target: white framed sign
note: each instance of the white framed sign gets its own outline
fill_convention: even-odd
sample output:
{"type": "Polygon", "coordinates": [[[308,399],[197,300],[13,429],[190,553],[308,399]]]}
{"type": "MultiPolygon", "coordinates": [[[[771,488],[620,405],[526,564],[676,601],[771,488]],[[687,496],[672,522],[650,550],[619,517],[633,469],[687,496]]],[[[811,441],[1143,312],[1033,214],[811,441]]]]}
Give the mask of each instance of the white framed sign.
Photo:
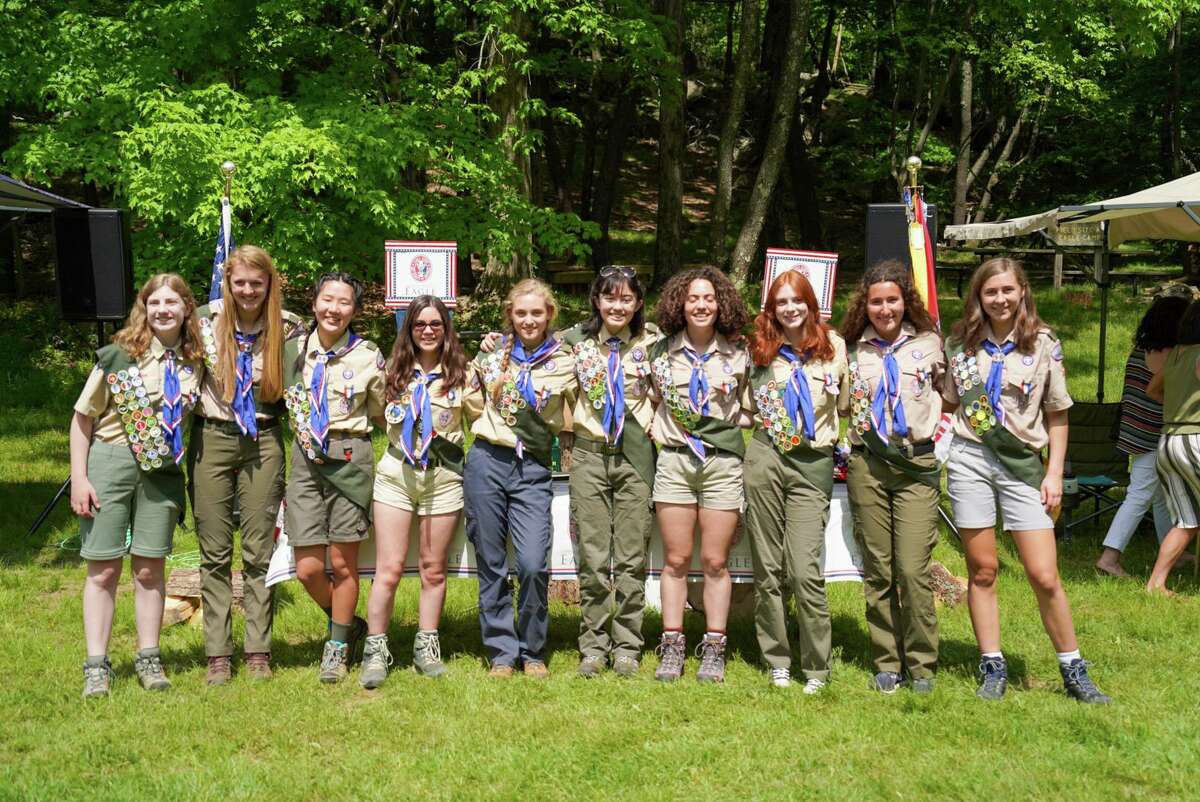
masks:
{"type": "Polygon", "coordinates": [[[819,305],[821,317],[825,320],[831,319],[838,258],[838,253],[769,248],[766,252],[764,278],[760,305],[765,305],[770,286],[779,275],[790,270],[797,270],[809,280],[819,305]]]}
{"type": "Polygon", "coordinates": [[[456,307],[456,276],[457,242],[405,241],[390,241],[385,241],[385,306],[394,309],[407,308],[416,297],[427,294],[439,298],[449,308],[456,307]]]}

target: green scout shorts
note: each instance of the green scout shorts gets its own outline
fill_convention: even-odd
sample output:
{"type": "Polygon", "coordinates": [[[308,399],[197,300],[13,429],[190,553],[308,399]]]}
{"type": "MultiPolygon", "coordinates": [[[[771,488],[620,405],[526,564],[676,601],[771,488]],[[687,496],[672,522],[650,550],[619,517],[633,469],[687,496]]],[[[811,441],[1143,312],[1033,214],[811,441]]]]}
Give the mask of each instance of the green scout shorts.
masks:
{"type": "Polygon", "coordinates": [[[139,557],[160,558],[170,555],[174,532],[181,508],[178,498],[182,498],[184,481],[182,474],[150,481],[140,469],[128,446],[92,442],[88,458],[88,477],[96,491],[100,506],[93,518],[81,518],[81,557],[91,560],[105,560],[121,558],[126,554],[126,532],[132,525],[132,537],[128,553],[139,557]],[[164,484],[170,485],[174,493],[165,492],[164,484]]]}
{"type": "MultiPolygon", "coordinates": [[[[332,542],[354,542],[365,540],[369,534],[369,510],[362,508],[341,493],[317,471],[297,444],[293,442],[291,452],[291,469],[287,482],[286,492],[285,527],[290,545],[297,547],[327,545],[332,542]]],[[[373,478],[375,461],[371,440],[367,437],[341,437],[334,433],[330,437],[329,454],[348,454],[349,460],[373,478]]]]}

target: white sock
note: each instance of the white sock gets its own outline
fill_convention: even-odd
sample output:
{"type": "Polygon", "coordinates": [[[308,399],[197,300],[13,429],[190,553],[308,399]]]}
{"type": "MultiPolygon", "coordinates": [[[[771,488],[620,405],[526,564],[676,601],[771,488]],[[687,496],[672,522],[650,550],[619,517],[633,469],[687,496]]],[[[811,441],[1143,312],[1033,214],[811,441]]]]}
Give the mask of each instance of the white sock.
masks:
{"type": "Polygon", "coordinates": [[[981,653],[981,658],[988,659],[1003,659],[1003,654],[999,651],[994,652],[985,652],[981,653]]]}
{"type": "Polygon", "coordinates": [[[1081,655],[1079,650],[1073,650],[1075,651],[1068,652],[1056,653],[1058,661],[1061,666],[1068,666],[1073,660],[1081,659],[1081,655]]]}

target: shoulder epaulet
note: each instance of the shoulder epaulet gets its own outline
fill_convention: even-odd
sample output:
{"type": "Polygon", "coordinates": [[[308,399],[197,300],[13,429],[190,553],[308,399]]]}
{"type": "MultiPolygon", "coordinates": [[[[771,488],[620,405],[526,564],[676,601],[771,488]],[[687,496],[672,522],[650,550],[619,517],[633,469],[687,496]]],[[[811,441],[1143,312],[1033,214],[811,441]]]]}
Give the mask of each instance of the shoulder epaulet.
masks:
{"type": "Polygon", "coordinates": [[[1037,334],[1040,336],[1043,335],[1051,341],[1055,343],[1059,342],[1059,339],[1049,327],[1038,328],[1037,334]]]}
{"type": "Polygon", "coordinates": [[[651,360],[657,359],[667,352],[668,349],[669,337],[664,336],[654,343],[650,350],[650,356],[651,360]]]}
{"type": "Polygon", "coordinates": [[[587,338],[582,329],[582,324],[577,324],[567,329],[559,332],[560,339],[569,346],[573,347],[587,338]]]}

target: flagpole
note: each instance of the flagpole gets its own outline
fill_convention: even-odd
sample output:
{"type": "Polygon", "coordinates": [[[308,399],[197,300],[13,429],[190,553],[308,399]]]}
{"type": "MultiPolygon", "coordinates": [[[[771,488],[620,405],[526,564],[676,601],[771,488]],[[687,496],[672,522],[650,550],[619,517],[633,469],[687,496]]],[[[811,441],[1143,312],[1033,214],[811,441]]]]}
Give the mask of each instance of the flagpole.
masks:
{"type": "Polygon", "coordinates": [[[220,223],[212,268],[208,298],[210,303],[221,298],[221,293],[224,265],[229,256],[233,246],[231,204],[230,200],[232,179],[237,169],[233,161],[227,160],[221,164],[220,169],[224,177],[223,194],[221,200],[221,210],[220,223]]]}

